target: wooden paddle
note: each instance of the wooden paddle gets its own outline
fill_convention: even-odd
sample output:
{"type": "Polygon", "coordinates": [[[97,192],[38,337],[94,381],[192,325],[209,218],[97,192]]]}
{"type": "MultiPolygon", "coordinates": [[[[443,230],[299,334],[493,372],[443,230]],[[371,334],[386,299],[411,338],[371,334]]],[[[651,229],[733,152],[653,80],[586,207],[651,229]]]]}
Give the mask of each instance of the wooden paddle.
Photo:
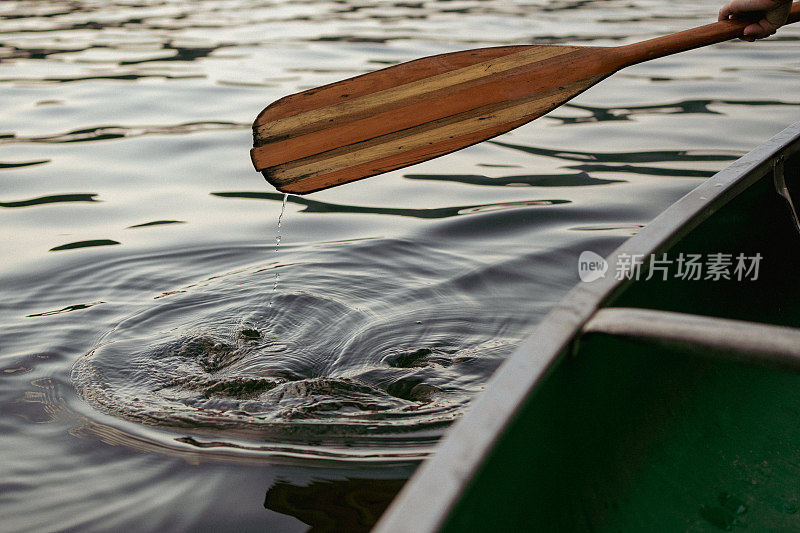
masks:
{"type": "MultiPolygon", "coordinates": [[[[545,114],[622,68],[656,58],[739,37],[750,22],[745,20],[726,20],[634,44],[612,47],[592,47],[541,45],[490,47],[426,57],[282,98],[263,110],[253,123],[254,143],[251,155],[254,165],[277,190],[289,193],[304,194],[375,175],[431,159],[497,136],[545,114]]],[[[800,20],[800,1],[792,5],[788,23],[800,20]]]]}

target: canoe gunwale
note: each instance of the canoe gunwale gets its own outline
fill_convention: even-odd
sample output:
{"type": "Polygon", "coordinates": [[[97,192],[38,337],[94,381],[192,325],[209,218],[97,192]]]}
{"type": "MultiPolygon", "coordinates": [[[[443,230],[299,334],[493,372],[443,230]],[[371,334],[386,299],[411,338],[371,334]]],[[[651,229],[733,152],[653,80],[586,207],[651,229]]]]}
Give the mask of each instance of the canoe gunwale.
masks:
{"type": "MultiPolygon", "coordinates": [[[[475,398],[465,414],[446,434],[433,457],[424,462],[394,500],[373,531],[380,533],[397,532],[432,532],[441,529],[468,482],[472,479],[502,433],[513,421],[525,400],[571,350],[582,329],[603,304],[611,302],[634,281],[607,276],[590,283],[579,282],[548,314],[491,377],[484,391],[475,398]]],[[[647,256],[669,248],[753,184],[767,176],[771,179],[778,177],[783,161],[800,151],[800,121],[790,126],[714,175],[664,211],[636,235],[626,241],[605,259],[610,264],[616,264],[616,258],[624,254],[647,256]]]]}

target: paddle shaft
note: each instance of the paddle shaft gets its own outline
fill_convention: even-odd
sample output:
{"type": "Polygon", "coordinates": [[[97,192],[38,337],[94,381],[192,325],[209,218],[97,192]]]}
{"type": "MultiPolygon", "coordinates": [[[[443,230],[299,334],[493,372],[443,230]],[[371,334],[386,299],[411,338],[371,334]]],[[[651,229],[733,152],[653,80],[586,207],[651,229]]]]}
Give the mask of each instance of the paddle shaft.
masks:
{"type": "MultiPolygon", "coordinates": [[[[754,20],[746,19],[729,19],[687,30],[628,45],[616,47],[623,62],[623,67],[697,48],[741,37],[744,30],[754,20]]],[[[793,2],[786,24],[794,23],[800,21],[800,2],[793,2]]]]}

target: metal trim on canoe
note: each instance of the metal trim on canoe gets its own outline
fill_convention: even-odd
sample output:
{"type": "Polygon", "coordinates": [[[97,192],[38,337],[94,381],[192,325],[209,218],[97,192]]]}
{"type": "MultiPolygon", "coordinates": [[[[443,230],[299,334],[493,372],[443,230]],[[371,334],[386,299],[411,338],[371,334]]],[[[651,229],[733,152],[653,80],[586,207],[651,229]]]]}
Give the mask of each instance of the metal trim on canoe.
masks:
{"type": "MultiPolygon", "coordinates": [[[[612,299],[633,281],[607,276],[590,283],[579,283],[552,310],[490,379],[484,392],[477,396],[466,413],[446,434],[433,457],[424,462],[396,498],[374,529],[377,533],[414,532],[433,532],[441,528],[466,485],[473,477],[499,436],[510,423],[530,392],[537,387],[568,351],[569,346],[602,304],[612,299]]],[[[663,212],[635,236],[625,242],[607,258],[608,264],[616,264],[616,258],[624,255],[644,257],[669,248],[755,182],[769,175],[774,178],[779,192],[782,179],[783,160],[800,151],[800,121],[789,127],[713,176],[663,212]]]]}

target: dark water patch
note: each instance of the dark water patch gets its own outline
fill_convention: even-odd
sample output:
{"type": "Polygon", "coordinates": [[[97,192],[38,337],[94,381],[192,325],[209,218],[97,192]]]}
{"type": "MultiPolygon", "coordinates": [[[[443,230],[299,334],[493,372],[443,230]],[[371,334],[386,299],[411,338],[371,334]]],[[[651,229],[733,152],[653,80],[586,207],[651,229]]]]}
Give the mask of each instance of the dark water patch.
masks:
{"type": "MultiPolygon", "coordinates": [[[[340,74],[344,76],[351,76],[355,72],[351,69],[339,68],[327,66],[309,66],[305,67],[289,67],[284,70],[287,72],[321,74],[340,74]]],[[[292,81],[291,79],[286,81],[292,81]]],[[[393,65],[395,62],[392,62],[393,65]]]]}
{"type": "Polygon", "coordinates": [[[34,59],[38,60],[47,59],[50,55],[83,52],[96,46],[91,46],[79,48],[35,48],[37,47],[28,48],[6,44],[7,43],[0,43],[0,61],[14,59],[34,59]]]}
{"type": "Polygon", "coordinates": [[[100,202],[95,198],[99,195],[95,193],[77,193],[75,194],[67,194],[43,196],[26,200],[6,202],[0,202],[0,207],[9,208],[27,207],[47,204],[73,202],[100,202]]]}
{"type": "Polygon", "coordinates": [[[354,532],[369,531],[375,524],[393,498],[404,484],[405,480],[366,480],[352,479],[345,482],[317,481],[308,486],[298,486],[283,482],[277,483],[267,492],[263,507],[279,512],[295,516],[316,531],[346,530],[354,532]],[[354,502],[352,506],[339,504],[329,498],[332,493],[348,495],[348,500],[354,502]]]}
{"type": "Polygon", "coordinates": [[[36,9],[30,9],[34,6],[24,4],[15,6],[15,11],[0,14],[0,20],[14,20],[30,18],[37,19],[44,19],[72,14],[76,12],[85,12],[94,10],[90,6],[59,3],[36,5],[36,9]]]}
{"type": "Polygon", "coordinates": [[[481,175],[418,174],[407,174],[403,177],[411,180],[442,181],[484,186],[524,186],[547,187],[569,187],[603,185],[613,183],[620,183],[624,180],[591,178],[588,171],[574,174],[530,175],[519,175],[492,177],[481,175]]]}
{"type": "Polygon", "coordinates": [[[131,229],[147,227],[164,225],[183,224],[187,221],[177,220],[155,220],[157,221],[152,221],[140,224],[130,226],[125,229],[131,229]]]}
{"type": "Polygon", "coordinates": [[[96,81],[103,80],[134,81],[151,78],[155,78],[171,80],[184,79],[192,79],[203,78],[203,75],[184,74],[184,75],[161,73],[113,73],[97,75],[67,76],[62,77],[16,78],[0,78],[0,82],[5,83],[9,82],[24,83],[66,83],[96,81]]]}
{"type": "Polygon", "coordinates": [[[387,392],[393,396],[414,402],[419,402],[426,403],[432,401],[434,395],[441,391],[436,387],[425,383],[423,378],[415,377],[410,377],[406,378],[402,378],[394,382],[387,388],[387,392]]]}
{"type": "Polygon", "coordinates": [[[294,484],[288,481],[278,481],[266,492],[264,503],[266,509],[296,517],[309,526],[311,531],[345,531],[354,533],[367,532],[374,526],[389,504],[405,483],[405,479],[377,479],[352,478],[343,480],[316,480],[306,485],[294,484]],[[332,498],[333,493],[338,497],[332,498]]]}
{"type": "Polygon", "coordinates": [[[256,87],[267,88],[276,87],[282,82],[287,80],[282,80],[279,82],[274,82],[266,81],[262,82],[254,81],[240,81],[222,80],[218,80],[217,84],[221,86],[233,87],[252,88],[256,87]]]}
{"type": "Polygon", "coordinates": [[[584,9],[591,7],[597,2],[594,0],[556,0],[558,1],[551,2],[546,5],[539,7],[540,10],[544,12],[551,12],[570,11],[584,9]]]}
{"type": "Polygon", "coordinates": [[[750,67],[746,68],[736,67],[730,67],[723,69],[723,72],[736,73],[746,73],[750,75],[754,73],[761,75],[772,73],[777,73],[796,74],[800,73],[800,68],[794,68],[789,66],[771,67],[750,67]]]}
{"type": "Polygon", "coordinates": [[[175,61],[191,62],[206,58],[216,51],[223,48],[233,46],[233,44],[227,43],[219,43],[214,46],[208,47],[193,47],[179,46],[171,42],[162,44],[161,50],[170,52],[170,55],[136,60],[124,60],[117,63],[120,65],[134,65],[152,62],[175,61]]]}
{"type": "Polygon", "coordinates": [[[586,226],[582,226],[570,228],[573,231],[600,231],[623,232],[627,235],[634,235],[645,226],[642,224],[635,224],[631,225],[606,225],[586,226]]]}
{"type": "MultiPolygon", "coordinates": [[[[287,202],[305,206],[298,212],[313,213],[339,213],[388,215],[427,219],[439,219],[488,211],[557,205],[571,203],[567,200],[557,199],[542,199],[523,201],[494,203],[438,208],[419,209],[407,208],[389,208],[358,206],[328,203],[290,195],[287,202]]],[[[212,192],[211,195],[223,198],[256,199],[283,202],[284,195],[279,193],[242,191],[244,192],[212,192]]]]}
{"type": "Polygon", "coordinates": [[[671,115],[678,114],[704,114],[715,115],[722,114],[722,112],[711,109],[712,105],[741,106],[753,107],[768,106],[798,106],[800,103],[777,100],[733,100],[711,99],[693,99],[673,103],[623,107],[606,107],[582,105],[574,103],[568,103],[562,106],[588,112],[589,116],[577,117],[564,117],[555,113],[549,114],[548,118],[560,121],[564,125],[614,121],[628,121],[639,115],[667,114],[671,115]]]}
{"type": "Polygon", "coordinates": [[[600,18],[596,21],[600,23],[623,24],[631,23],[634,24],[640,24],[643,22],[651,23],[659,21],[662,22],[678,20],[687,20],[687,16],[680,14],[673,15],[652,15],[645,18],[643,17],[634,16],[615,18],[600,18]]]}
{"type": "MultiPolygon", "coordinates": [[[[340,78],[348,78],[368,73],[376,69],[364,68],[352,68],[348,69],[340,68],[319,67],[304,68],[291,68],[287,69],[287,72],[296,73],[310,73],[314,75],[336,74],[340,78]]],[[[318,86],[303,84],[297,86],[298,90],[309,90],[318,88],[318,86]]]]}
{"type": "Polygon", "coordinates": [[[0,144],[7,143],[66,143],[99,141],[114,139],[138,137],[148,135],[178,135],[199,132],[223,130],[232,130],[250,128],[250,124],[220,121],[202,121],[200,122],[190,122],[172,125],[131,126],[109,125],[78,129],[63,133],[40,136],[26,136],[10,135],[0,139],[0,144]]]}
{"type": "Polygon", "coordinates": [[[108,246],[121,244],[120,242],[109,239],[96,239],[94,240],[88,240],[69,243],[52,248],[48,251],[60,251],[91,247],[108,246]]]}
{"type": "Polygon", "coordinates": [[[388,356],[385,360],[390,366],[405,368],[424,367],[436,365],[447,367],[453,364],[452,353],[430,348],[423,348],[410,352],[405,352],[388,356]]]}
{"type": "Polygon", "coordinates": [[[39,165],[51,162],[48,158],[44,160],[40,160],[24,162],[16,162],[10,163],[4,162],[0,162],[0,169],[16,168],[39,165]]]}
{"type": "MultiPolygon", "coordinates": [[[[213,46],[181,46],[171,41],[159,44],[161,45],[152,52],[158,54],[165,54],[142,59],[122,60],[117,61],[111,60],[109,61],[120,66],[136,65],[153,62],[172,61],[191,62],[209,57],[217,50],[234,46],[232,43],[217,43],[213,46]]],[[[124,50],[124,48],[103,44],[92,44],[87,46],[71,48],[58,48],[26,47],[0,43],[0,61],[7,59],[34,59],[39,60],[46,59],[52,55],[60,55],[81,53],[93,49],[124,50]]]]}
{"type": "Polygon", "coordinates": [[[27,318],[42,317],[50,316],[81,310],[87,309],[98,305],[106,303],[102,301],[96,301],[94,302],[70,305],[59,309],[43,312],[26,315],[27,318]]]}
{"type": "Polygon", "coordinates": [[[718,79],[713,76],[687,76],[675,77],[639,74],[634,74],[623,72],[614,73],[615,78],[624,78],[634,80],[643,80],[656,83],[665,82],[672,82],[683,83],[691,81],[709,82],[718,79]]]}
{"type": "Polygon", "coordinates": [[[608,163],[637,163],[670,162],[731,161],[741,157],[741,153],[728,151],[678,150],[664,150],[633,152],[589,152],[549,149],[538,147],[515,144],[498,141],[487,141],[491,144],[527,153],[571,161],[603,162],[608,163]]]}
{"type": "Polygon", "coordinates": [[[410,37],[394,36],[368,37],[364,36],[342,35],[335,35],[333,36],[321,36],[316,38],[310,39],[310,41],[323,42],[334,42],[357,43],[368,43],[385,44],[394,40],[408,39],[410,37]]]}
{"type": "MultiPolygon", "coordinates": [[[[74,18],[69,16],[79,13],[82,19],[86,19],[91,13],[102,11],[101,7],[90,6],[83,3],[74,3],[68,11],[57,11],[40,15],[38,12],[28,12],[8,14],[3,14],[0,19],[19,21],[23,22],[27,19],[35,19],[40,23],[33,27],[23,25],[16,27],[11,26],[0,30],[0,34],[48,33],[90,30],[100,30],[122,28],[141,25],[145,19],[140,17],[132,17],[115,20],[110,19],[98,20],[86,20],[79,22],[74,22],[74,18]],[[40,24],[46,20],[48,25],[40,24]]],[[[134,7],[148,7],[143,4],[134,7]]]]}
{"type": "Polygon", "coordinates": [[[539,45],[567,45],[579,43],[594,42],[601,38],[605,41],[622,41],[627,39],[628,35],[618,35],[608,34],[601,37],[594,35],[587,35],[574,34],[570,35],[538,35],[528,41],[530,44],[539,45]]]}
{"type": "Polygon", "coordinates": [[[585,164],[566,167],[571,169],[580,170],[588,173],[593,172],[605,172],[626,173],[655,176],[698,178],[708,178],[715,174],[715,172],[695,169],[682,169],[651,167],[637,165],[589,164],[585,164]]]}

